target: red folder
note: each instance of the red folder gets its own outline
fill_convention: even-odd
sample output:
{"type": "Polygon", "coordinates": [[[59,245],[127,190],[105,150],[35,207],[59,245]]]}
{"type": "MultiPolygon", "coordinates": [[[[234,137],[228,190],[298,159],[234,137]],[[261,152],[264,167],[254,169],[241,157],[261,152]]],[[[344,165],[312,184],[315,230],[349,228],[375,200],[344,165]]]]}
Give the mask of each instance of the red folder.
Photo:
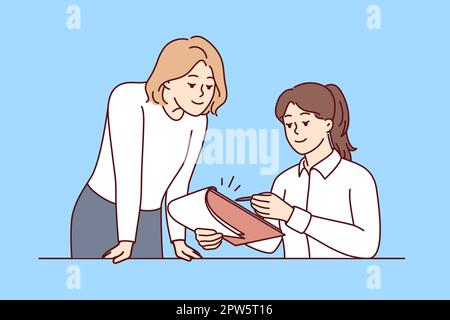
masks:
{"type": "Polygon", "coordinates": [[[281,230],[257,215],[251,212],[242,206],[218,192],[215,188],[211,187],[207,191],[205,200],[209,210],[221,220],[241,233],[239,237],[224,236],[224,239],[236,246],[263,240],[279,237],[284,235],[281,230]]]}

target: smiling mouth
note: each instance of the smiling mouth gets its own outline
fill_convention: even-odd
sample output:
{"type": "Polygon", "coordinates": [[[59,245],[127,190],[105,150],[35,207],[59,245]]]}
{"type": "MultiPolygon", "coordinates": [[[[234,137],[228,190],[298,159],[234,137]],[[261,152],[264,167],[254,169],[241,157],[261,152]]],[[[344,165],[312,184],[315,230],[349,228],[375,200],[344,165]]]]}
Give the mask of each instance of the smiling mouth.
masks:
{"type": "Polygon", "coordinates": [[[205,103],[203,102],[199,102],[199,103],[192,100],[191,101],[192,103],[197,105],[201,105],[205,103]]]}
{"type": "Polygon", "coordinates": [[[307,138],[306,138],[302,140],[293,140],[297,143],[301,143],[307,140],[307,138]]]}

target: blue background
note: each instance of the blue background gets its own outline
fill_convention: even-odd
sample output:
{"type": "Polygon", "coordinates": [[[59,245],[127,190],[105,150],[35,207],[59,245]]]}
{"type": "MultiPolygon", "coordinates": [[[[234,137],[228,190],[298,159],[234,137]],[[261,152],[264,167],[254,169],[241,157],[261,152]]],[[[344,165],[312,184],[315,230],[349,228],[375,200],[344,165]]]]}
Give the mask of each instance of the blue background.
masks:
{"type": "MultiPolygon", "coordinates": [[[[244,2],[182,1],[167,3],[160,1],[77,1],[14,1],[2,2],[0,12],[1,54],[0,177],[0,298],[126,298],[181,299],[243,298],[266,299],[335,298],[371,299],[388,298],[450,298],[448,267],[449,263],[448,155],[449,81],[448,13],[450,8],[448,1],[422,1],[411,4],[407,1],[300,1],[244,2]],[[335,82],[346,93],[351,115],[350,138],[357,149],[353,159],[371,170],[378,183],[382,218],[382,241],[378,256],[406,256],[406,261],[361,261],[205,260],[188,263],[176,260],[156,261],[129,261],[115,266],[108,261],[41,261],[38,256],[64,257],[69,255],[69,227],[71,208],[94,167],[102,134],[107,98],[112,88],[120,82],[146,80],[162,47],[171,39],[201,34],[214,43],[224,59],[230,99],[216,117],[210,117],[210,129],[282,129],[273,114],[274,103],[282,90],[304,81],[335,82]],[[371,3],[381,7],[382,30],[369,30],[366,26],[367,8],[371,3]],[[68,30],[66,9],[71,3],[81,7],[81,30],[68,30]],[[81,290],[68,290],[66,267],[77,264],[81,270],[81,290]],[[368,290],[366,268],[375,264],[381,268],[381,290],[368,290]]],[[[260,165],[198,165],[190,190],[219,183],[221,176],[226,180],[235,175],[235,182],[243,185],[237,193],[223,191],[234,197],[269,189],[275,176],[260,176],[260,165]]],[[[247,248],[236,248],[224,243],[220,250],[202,253],[206,256],[262,256],[247,248]]],[[[289,148],[280,130],[280,171],[296,163],[300,158],[289,148]]],[[[173,256],[173,249],[165,242],[165,256],[173,256]]]]}

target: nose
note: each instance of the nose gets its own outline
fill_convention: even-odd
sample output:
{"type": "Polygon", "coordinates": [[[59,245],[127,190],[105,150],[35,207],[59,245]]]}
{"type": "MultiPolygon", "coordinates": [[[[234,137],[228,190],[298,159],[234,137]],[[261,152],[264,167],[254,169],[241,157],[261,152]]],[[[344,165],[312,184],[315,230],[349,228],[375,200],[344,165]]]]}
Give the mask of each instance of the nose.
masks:
{"type": "Polygon", "coordinates": [[[201,85],[200,89],[201,95],[198,97],[202,97],[204,94],[204,89],[203,91],[204,85],[201,85]]]}
{"type": "Polygon", "coordinates": [[[297,136],[299,134],[298,130],[298,126],[296,122],[293,124],[295,125],[294,132],[297,136]]]}

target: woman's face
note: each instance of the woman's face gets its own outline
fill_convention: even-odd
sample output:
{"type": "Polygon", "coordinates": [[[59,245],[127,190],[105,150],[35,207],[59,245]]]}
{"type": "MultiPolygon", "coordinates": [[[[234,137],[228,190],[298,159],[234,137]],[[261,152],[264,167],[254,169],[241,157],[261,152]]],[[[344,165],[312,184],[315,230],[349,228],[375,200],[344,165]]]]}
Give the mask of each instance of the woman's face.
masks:
{"type": "Polygon", "coordinates": [[[215,84],[213,74],[211,68],[202,61],[199,61],[188,74],[181,78],[169,81],[165,83],[166,91],[168,88],[168,93],[174,100],[177,106],[190,115],[197,116],[203,113],[210,103],[214,94],[215,84]]]}
{"type": "Polygon", "coordinates": [[[307,154],[317,148],[326,139],[328,139],[328,133],[332,127],[332,120],[323,120],[318,118],[312,113],[303,110],[293,103],[290,103],[287,108],[283,118],[285,134],[290,145],[298,154],[307,154]]]}

